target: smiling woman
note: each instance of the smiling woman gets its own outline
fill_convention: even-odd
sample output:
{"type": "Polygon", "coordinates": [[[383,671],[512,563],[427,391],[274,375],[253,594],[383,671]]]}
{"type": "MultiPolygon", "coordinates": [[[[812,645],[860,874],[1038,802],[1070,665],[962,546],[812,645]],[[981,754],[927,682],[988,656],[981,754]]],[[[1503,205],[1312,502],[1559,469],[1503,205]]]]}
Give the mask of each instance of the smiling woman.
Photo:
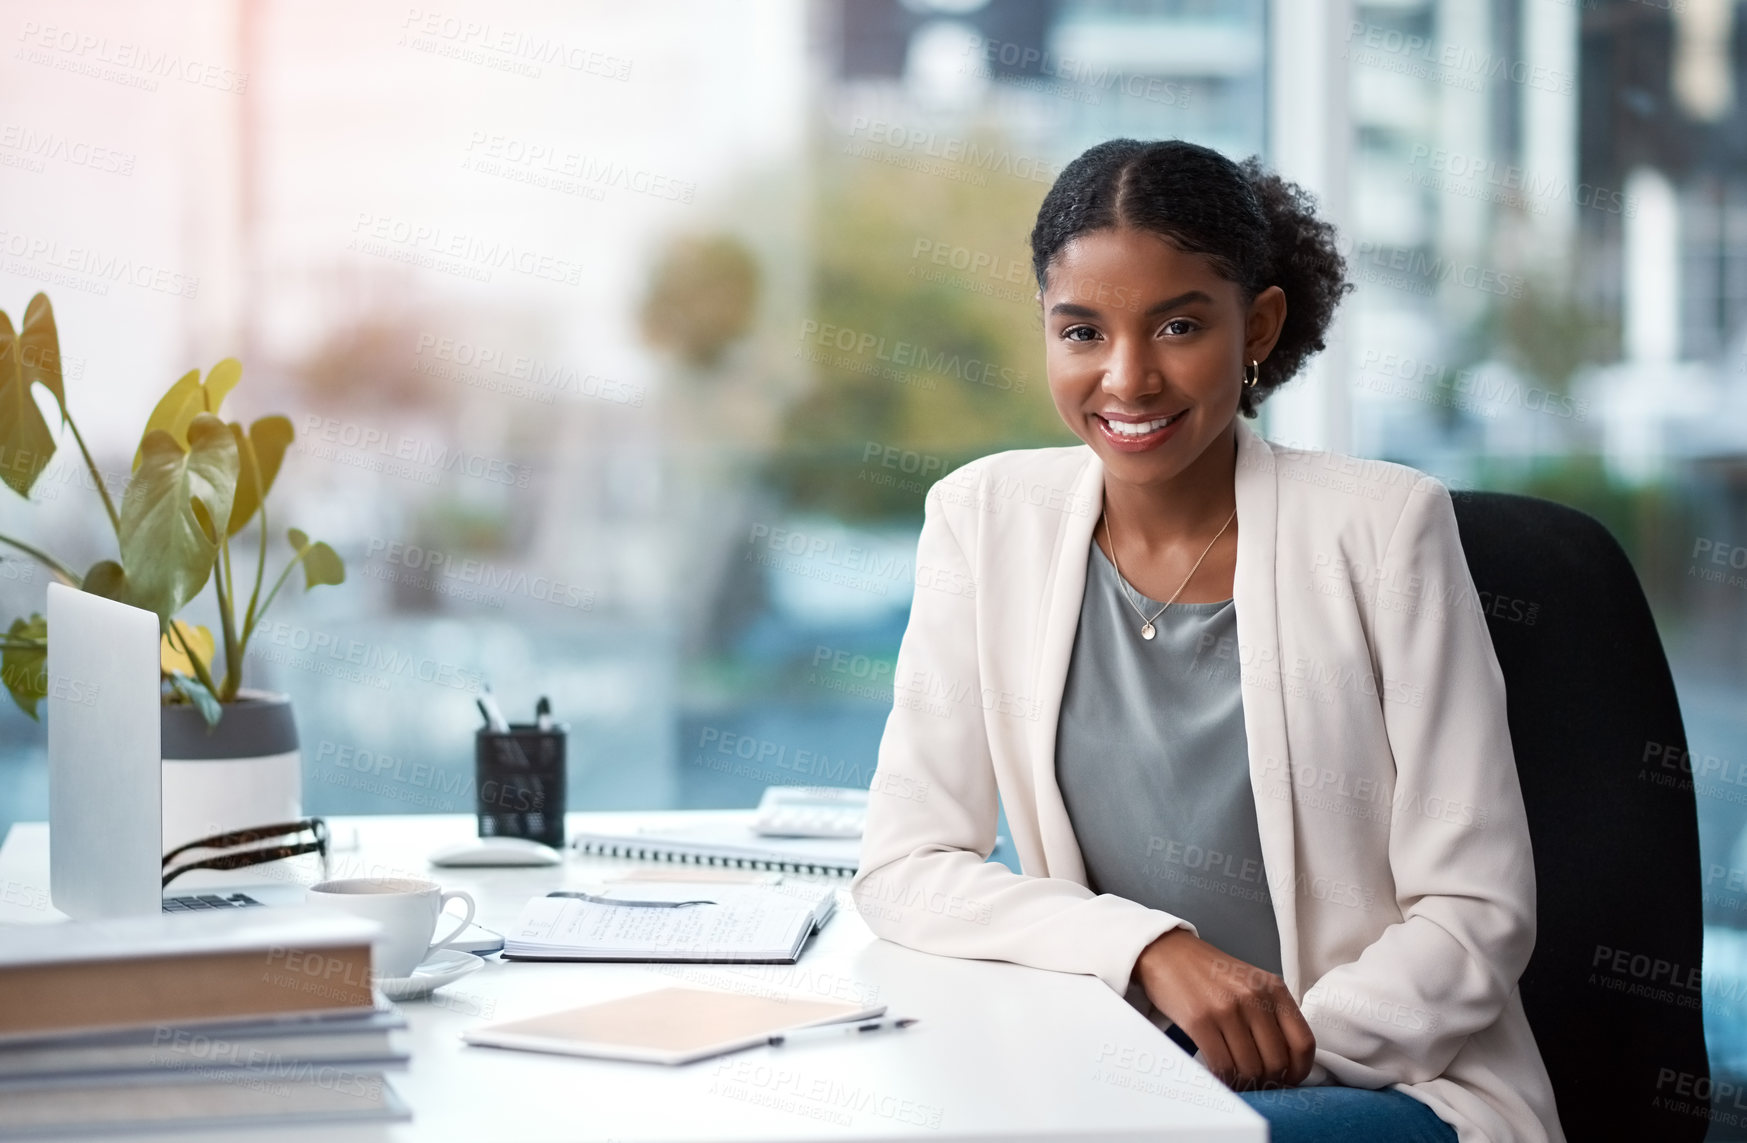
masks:
{"type": "Polygon", "coordinates": [[[920,910],[869,909],[867,921],[882,936],[925,950],[1098,975],[1267,1117],[1274,1140],[1562,1140],[1549,1081],[1515,988],[1535,939],[1533,869],[1498,668],[1442,483],[1411,468],[1271,445],[1247,425],[1262,400],[1319,349],[1346,284],[1334,234],[1301,191],[1259,168],[1187,143],[1112,140],[1069,163],[1043,202],[1031,237],[1052,402],[1082,446],[1001,452],[960,467],[931,489],[915,564],[977,584],[974,596],[917,590],[894,677],[1025,698],[1026,719],[976,703],[893,708],[882,740],[856,893],[953,894],[977,902],[985,922],[972,926],[920,910]],[[1023,873],[987,862],[1003,805],[1023,873]],[[1329,592],[1304,590],[1333,552],[1355,577],[1329,592]],[[1016,484],[1045,493],[994,512],[988,489],[1016,484]],[[903,779],[940,793],[921,805],[878,795],[903,779]],[[1469,807],[1466,823],[1425,811],[1432,804],[1469,807]],[[1359,474],[1337,485],[1323,479],[1330,465],[1359,474]]]}
{"type": "MultiPolygon", "coordinates": [[[[1241,168],[1207,148],[1179,142],[1147,144],[1117,139],[1093,148],[1069,166],[1042,205],[1030,242],[1044,310],[1046,359],[1054,405],[1067,426],[1098,453],[1108,469],[1107,513],[1130,522],[1132,587],[1165,598],[1201,549],[1196,542],[1230,517],[1234,415],[1254,416],[1261,402],[1324,346],[1324,334],[1347,284],[1332,227],[1317,218],[1306,195],[1250,161],[1241,168]]],[[[1187,601],[1228,599],[1237,537],[1229,531],[1207,553],[1211,562],[1195,583],[1183,583],[1187,601]]],[[[1106,532],[1099,547],[1114,557],[1106,532]]]]}

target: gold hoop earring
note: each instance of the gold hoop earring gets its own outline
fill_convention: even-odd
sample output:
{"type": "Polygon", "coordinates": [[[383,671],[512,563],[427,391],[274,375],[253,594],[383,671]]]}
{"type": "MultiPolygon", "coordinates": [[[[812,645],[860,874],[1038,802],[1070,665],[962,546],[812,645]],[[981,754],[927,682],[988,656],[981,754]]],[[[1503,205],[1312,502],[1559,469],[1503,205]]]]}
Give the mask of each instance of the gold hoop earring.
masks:
{"type": "Polygon", "coordinates": [[[1246,388],[1254,388],[1259,381],[1259,361],[1252,360],[1244,371],[1244,379],[1243,383],[1246,388]]]}

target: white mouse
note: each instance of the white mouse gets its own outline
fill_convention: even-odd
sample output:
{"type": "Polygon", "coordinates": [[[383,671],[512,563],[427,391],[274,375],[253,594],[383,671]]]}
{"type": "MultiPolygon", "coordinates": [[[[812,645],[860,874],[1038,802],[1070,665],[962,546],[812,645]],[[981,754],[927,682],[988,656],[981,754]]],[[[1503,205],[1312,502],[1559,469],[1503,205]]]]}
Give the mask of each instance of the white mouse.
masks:
{"type": "Polygon", "coordinates": [[[564,856],[556,849],[534,840],[511,837],[482,837],[441,847],[429,855],[430,864],[445,867],[489,866],[551,866],[561,864],[564,856]]]}

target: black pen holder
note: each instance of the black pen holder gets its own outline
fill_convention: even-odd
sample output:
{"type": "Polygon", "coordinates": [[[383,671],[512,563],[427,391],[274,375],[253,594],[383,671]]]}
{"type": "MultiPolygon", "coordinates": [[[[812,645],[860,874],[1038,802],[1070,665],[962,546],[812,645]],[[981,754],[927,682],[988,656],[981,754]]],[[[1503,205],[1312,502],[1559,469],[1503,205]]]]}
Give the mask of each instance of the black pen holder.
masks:
{"type": "Polygon", "coordinates": [[[507,733],[482,729],[476,732],[476,789],[479,836],[484,837],[515,837],[535,840],[560,849],[564,843],[564,816],[566,801],[566,727],[560,725],[544,730],[532,724],[512,724],[507,733]]]}

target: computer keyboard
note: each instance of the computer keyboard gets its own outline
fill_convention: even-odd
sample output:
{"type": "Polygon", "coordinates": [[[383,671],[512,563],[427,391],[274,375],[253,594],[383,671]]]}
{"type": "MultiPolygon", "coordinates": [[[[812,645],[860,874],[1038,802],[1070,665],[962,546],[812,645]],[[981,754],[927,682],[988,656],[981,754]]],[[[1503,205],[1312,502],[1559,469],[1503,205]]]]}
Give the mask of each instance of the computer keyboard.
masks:
{"type": "Polygon", "coordinates": [[[862,836],[869,792],[853,788],[789,787],[773,786],[765,790],[754,816],[754,831],[761,836],[821,838],[856,838],[862,836]]]}
{"type": "Polygon", "coordinates": [[[237,892],[227,896],[209,895],[164,897],[162,911],[166,913],[222,908],[253,906],[259,906],[263,903],[243,893],[237,892]]]}

